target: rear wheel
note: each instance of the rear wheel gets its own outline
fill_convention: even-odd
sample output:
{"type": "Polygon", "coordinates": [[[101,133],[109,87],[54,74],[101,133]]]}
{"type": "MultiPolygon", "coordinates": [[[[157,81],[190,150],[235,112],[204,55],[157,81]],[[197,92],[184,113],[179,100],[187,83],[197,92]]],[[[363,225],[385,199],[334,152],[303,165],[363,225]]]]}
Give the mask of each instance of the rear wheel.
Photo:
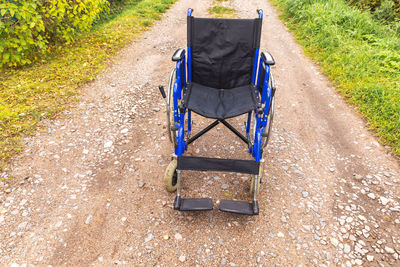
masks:
{"type": "Polygon", "coordinates": [[[267,135],[262,137],[263,149],[267,145],[270,138],[270,135],[273,121],[274,113],[274,109],[275,99],[274,97],[271,99],[270,106],[271,104],[270,109],[267,121],[267,124],[264,130],[264,133],[266,130],[267,135]]]}
{"type": "Polygon", "coordinates": [[[173,86],[176,80],[176,69],[174,68],[171,72],[170,77],[167,95],[167,105],[166,109],[167,117],[167,130],[170,142],[174,144],[174,148],[176,144],[176,131],[172,131],[171,127],[174,126],[174,118],[173,97],[173,86]]]}

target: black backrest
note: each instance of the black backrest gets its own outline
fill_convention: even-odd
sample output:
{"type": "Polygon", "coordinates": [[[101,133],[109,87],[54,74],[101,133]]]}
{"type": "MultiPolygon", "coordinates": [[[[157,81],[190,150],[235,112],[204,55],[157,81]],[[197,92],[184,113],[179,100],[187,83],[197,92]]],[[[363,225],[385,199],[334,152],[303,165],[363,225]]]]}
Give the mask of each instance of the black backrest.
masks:
{"type": "Polygon", "coordinates": [[[191,48],[191,65],[192,81],[202,85],[222,89],[229,89],[240,86],[247,85],[251,83],[255,49],[259,48],[262,22],[262,19],[226,19],[204,18],[197,18],[188,16],[188,44],[191,48]]]}

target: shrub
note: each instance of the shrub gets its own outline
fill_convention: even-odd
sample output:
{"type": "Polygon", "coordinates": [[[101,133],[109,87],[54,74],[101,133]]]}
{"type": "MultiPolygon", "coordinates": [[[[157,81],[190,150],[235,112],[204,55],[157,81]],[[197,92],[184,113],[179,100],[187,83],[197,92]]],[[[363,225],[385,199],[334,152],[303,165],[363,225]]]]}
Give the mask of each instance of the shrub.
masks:
{"type": "Polygon", "coordinates": [[[378,20],[385,21],[392,21],[400,19],[400,1],[396,0],[347,0],[350,4],[357,7],[361,9],[369,10],[378,20]]]}
{"type": "Polygon", "coordinates": [[[0,0],[0,67],[5,66],[19,66],[29,64],[39,54],[47,51],[49,44],[59,41],[71,42],[76,31],[86,31],[91,28],[95,19],[104,11],[108,11],[109,4],[108,0],[8,0],[0,0]]]}

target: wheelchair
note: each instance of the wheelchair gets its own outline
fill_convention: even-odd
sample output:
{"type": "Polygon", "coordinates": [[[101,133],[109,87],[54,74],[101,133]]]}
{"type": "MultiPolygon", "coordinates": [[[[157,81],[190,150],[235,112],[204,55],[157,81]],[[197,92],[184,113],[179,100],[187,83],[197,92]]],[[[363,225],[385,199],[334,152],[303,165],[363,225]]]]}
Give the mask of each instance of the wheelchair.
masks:
{"type": "Polygon", "coordinates": [[[172,61],[176,62],[176,67],[171,71],[167,93],[161,84],[158,88],[166,102],[167,126],[169,137],[174,146],[174,153],[164,175],[164,183],[167,191],[172,192],[177,191],[173,206],[175,210],[184,211],[204,211],[213,209],[213,203],[211,198],[183,198],[181,194],[182,172],[187,170],[198,171],[214,171],[243,173],[251,175],[250,191],[253,200],[249,202],[230,200],[220,200],[219,210],[226,212],[248,215],[259,215],[258,194],[263,174],[263,151],[269,141],[274,111],[274,98],[276,89],[270,67],[276,63],[269,52],[260,52],[260,43],[262,24],[263,10],[257,9],[258,17],[254,19],[237,19],[199,18],[192,16],[193,10],[189,8],[187,14],[187,52],[182,48],[176,50],[172,57],[172,61]],[[186,156],[184,154],[190,144],[204,134],[219,124],[224,125],[248,145],[248,151],[255,160],[228,159],[186,156]],[[191,138],[191,133],[193,121],[191,112],[207,118],[216,120],[191,138]],[[244,124],[245,128],[245,136],[230,124],[227,119],[239,116],[247,113],[247,120],[244,124]]]}

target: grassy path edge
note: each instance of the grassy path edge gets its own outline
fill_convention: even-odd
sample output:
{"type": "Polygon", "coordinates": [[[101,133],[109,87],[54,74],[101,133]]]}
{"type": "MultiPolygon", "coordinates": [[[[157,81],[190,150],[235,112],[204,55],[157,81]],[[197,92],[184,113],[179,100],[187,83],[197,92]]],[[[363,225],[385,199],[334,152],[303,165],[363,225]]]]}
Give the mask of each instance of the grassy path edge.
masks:
{"type": "Polygon", "coordinates": [[[382,144],[390,146],[394,154],[400,157],[400,36],[391,29],[374,20],[370,14],[351,7],[341,0],[329,0],[325,1],[317,0],[304,1],[288,0],[269,0],[280,12],[280,17],[302,46],[307,56],[320,65],[323,73],[326,74],[349,104],[356,106],[357,110],[367,121],[368,127],[375,132],[382,144]]]}
{"type": "MultiPolygon", "coordinates": [[[[64,45],[54,46],[48,56],[39,62],[29,66],[18,69],[2,69],[0,75],[0,170],[7,170],[11,157],[23,149],[21,138],[36,133],[38,124],[42,119],[54,117],[79,99],[80,87],[84,84],[94,79],[107,65],[108,60],[118,51],[130,43],[138,35],[153,25],[155,21],[160,19],[162,15],[176,0],[142,0],[130,6],[120,14],[111,20],[96,27],[90,32],[80,34],[73,43],[64,45]]],[[[3,181],[6,177],[0,177],[3,181]]]]}

